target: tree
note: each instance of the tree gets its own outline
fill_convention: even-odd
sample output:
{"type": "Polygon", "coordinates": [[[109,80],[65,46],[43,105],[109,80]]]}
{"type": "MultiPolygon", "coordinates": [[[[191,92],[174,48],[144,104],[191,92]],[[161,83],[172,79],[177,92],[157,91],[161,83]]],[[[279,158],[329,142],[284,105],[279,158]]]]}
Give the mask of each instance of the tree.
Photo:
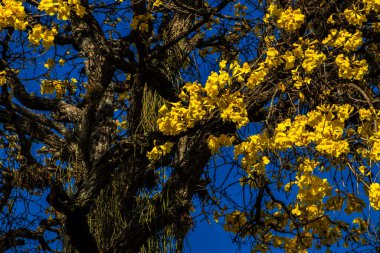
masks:
{"type": "Polygon", "coordinates": [[[187,234],[197,220],[193,211],[197,207],[202,218],[221,220],[226,231],[232,233],[237,241],[250,243],[253,252],[264,252],[278,248],[290,252],[305,252],[309,249],[347,248],[354,251],[379,251],[380,169],[380,137],[377,120],[380,114],[379,85],[380,2],[376,0],[289,1],[179,0],[82,1],[76,0],[3,0],[0,6],[1,60],[0,65],[1,197],[0,251],[33,248],[43,251],[88,252],[158,252],[181,251],[187,234]]]}

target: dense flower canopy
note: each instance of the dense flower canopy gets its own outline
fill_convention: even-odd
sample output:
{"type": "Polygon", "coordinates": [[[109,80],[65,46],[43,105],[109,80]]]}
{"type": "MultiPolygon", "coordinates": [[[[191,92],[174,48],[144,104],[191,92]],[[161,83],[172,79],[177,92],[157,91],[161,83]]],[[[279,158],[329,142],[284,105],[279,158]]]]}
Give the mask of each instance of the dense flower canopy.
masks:
{"type": "Polygon", "coordinates": [[[164,252],[183,247],[183,240],[200,215],[210,220],[210,214],[241,242],[249,242],[253,252],[266,252],[278,248],[288,252],[304,252],[317,249],[325,251],[344,248],[375,251],[380,249],[380,134],[377,120],[380,116],[380,0],[304,0],[288,1],[278,0],[256,1],[217,0],[213,1],[168,0],[108,1],[50,0],[33,1],[3,0],[0,5],[0,34],[2,59],[0,63],[0,127],[1,137],[0,212],[4,224],[18,218],[15,204],[28,195],[30,204],[36,202],[35,195],[47,195],[47,203],[37,204],[45,213],[34,215],[25,207],[27,220],[0,226],[0,251],[25,244],[20,239],[36,240],[36,246],[49,251],[61,241],[65,250],[75,249],[81,252],[150,252],[158,249],[164,252]],[[239,186],[239,194],[231,193],[239,186]]]}

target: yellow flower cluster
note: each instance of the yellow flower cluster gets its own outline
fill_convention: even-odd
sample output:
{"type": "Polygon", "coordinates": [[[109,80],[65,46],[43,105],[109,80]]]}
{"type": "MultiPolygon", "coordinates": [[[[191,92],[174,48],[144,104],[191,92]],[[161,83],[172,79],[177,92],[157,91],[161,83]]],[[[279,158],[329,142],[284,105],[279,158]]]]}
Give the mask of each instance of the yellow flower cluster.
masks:
{"type": "Polygon", "coordinates": [[[209,149],[210,149],[212,154],[215,154],[218,150],[220,148],[226,146],[231,146],[235,139],[235,137],[233,136],[229,137],[226,135],[223,134],[219,136],[215,136],[211,135],[209,136],[207,141],[209,149]]]}
{"type": "Polygon", "coordinates": [[[56,97],[59,98],[63,97],[65,94],[68,88],[70,87],[73,89],[75,89],[75,85],[77,82],[78,81],[74,78],[72,78],[71,81],[66,80],[60,81],[62,80],[42,80],[41,83],[41,94],[54,94],[52,93],[56,92],[56,97]]]}
{"type": "Polygon", "coordinates": [[[156,161],[162,157],[170,153],[173,146],[173,143],[171,142],[166,142],[166,143],[162,145],[154,146],[152,150],[148,152],[147,153],[147,158],[152,161],[156,161]]]}
{"type": "Polygon", "coordinates": [[[148,32],[149,27],[148,24],[153,18],[154,17],[150,14],[147,14],[143,15],[139,15],[133,16],[132,21],[130,25],[133,30],[139,30],[143,32],[148,32]]]}
{"type": "Polygon", "coordinates": [[[23,6],[21,1],[11,0],[2,0],[2,4],[0,4],[0,32],[2,28],[10,27],[14,28],[18,30],[24,30],[28,24],[25,20],[26,16],[25,10],[23,6]]]}
{"type": "Polygon", "coordinates": [[[346,206],[344,210],[347,214],[351,214],[355,212],[361,212],[365,206],[363,199],[357,197],[352,194],[348,194],[348,197],[346,202],[346,206]]]}
{"type": "Polygon", "coordinates": [[[212,99],[214,99],[219,95],[219,91],[229,85],[230,81],[231,81],[230,78],[229,74],[225,71],[222,70],[218,72],[220,73],[212,72],[211,74],[208,78],[207,80],[204,88],[206,92],[207,96],[208,96],[212,99]]]}
{"type": "MultiPolygon", "coordinates": [[[[311,80],[309,77],[302,77],[300,72],[298,71],[301,66],[305,74],[310,74],[319,66],[326,60],[326,55],[320,52],[316,48],[317,43],[318,45],[318,40],[311,41],[307,39],[305,41],[301,36],[298,42],[293,44],[293,51],[287,51],[282,55],[273,47],[269,47],[266,53],[266,57],[264,62],[259,63],[259,66],[251,72],[248,78],[246,83],[247,87],[252,89],[256,86],[263,82],[270,70],[278,66],[283,63],[285,63],[285,69],[294,69],[297,58],[302,64],[292,71],[294,85],[298,90],[305,84],[310,84],[311,80]]],[[[249,73],[249,68],[246,68],[247,72],[244,73],[249,73]]]]}
{"type": "Polygon", "coordinates": [[[251,69],[248,63],[246,62],[245,61],[241,67],[236,60],[230,67],[231,70],[232,68],[232,78],[236,79],[237,81],[242,82],[245,80],[245,76],[250,73],[251,69]]]}
{"type": "Polygon", "coordinates": [[[306,204],[310,206],[312,204],[317,203],[321,203],[324,197],[331,194],[331,189],[330,185],[327,180],[328,179],[323,179],[311,174],[307,173],[300,176],[296,176],[296,185],[298,186],[298,190],[297,199],[301,202],[306,204]]]}
{"type": "Polygon", "coordinates": [[[168,135],[176,135],[186,130],[188,125],[194,125],[193,120],[189,117],[188,109],[180,103],[174,103],[170,109],[165,105],[162,106],[159,111],[159,118],[157,121],[158,126],[160,131],[168,135]]]}
{"type": "Polygon", "coordinates": [[[85,13],[85,8],[80,4],[80,0],[41,0],[40,5],[39,3],[38,9],[45,12],[50,15],[54,15],[58,14],[57,18],[61,20],[68,20],[70,16],[71,12],[73,12],[80,17],[83,17],[85,13]]]}
{"type": "Polygon", "coordinates": [[[288,119],[278,124],[275,130],[275,134],[271,137],[264,133],[251,136],[245,141],[234,147],[235,160],[240,155],[244,155],[241,161],[242,167],[246,169],[251,168],[258,172],[263,172],[263,166],[269,163],[262,159],[264,152],[271,151],[279,151],[288,149],[294,146],[305,147],[313,143],[315,144],[315,149],[321,153],[333,157],[337,157],[350,151],[348,142],[343,137],[345,122],[349,117],[353,109],[350,105],[326,105],[317,107],[317,110],[311,111],[306,115],[297,115],[293,121],[288,119]]]}
{"type": "Polygon", "coordinates": [[[336,29],[331,29],[329,34],[328,37],[323,40],[322,43],[336,48],[343,47],[344,50],[348,52],[352,51],[356,51],[358,47],[362,46],[362,32],[358,30],[353,34],[344,29],[338,32],[338,30],[336,29]]]}
{"type": "Polygon", "coordinates": [[[367,232],[368,230],[368,225],[367,221],[362,219],[363,218],[358,217],[353,219],[352,224],[357,224],[358,226],[358,227],[354,229],[354,233],[362,234],[367,232]]]}
{"type": "Polygon", "coordinates": [[[277,49],[273,47],[269,47],[267,50],[266,54],[266,58],[264,63],[266,67],[270,69],[271,68],[278,67],[276,66],[280,65],[279,57],[280,55],[277,49]]]}
{"type": "Polygon", "coordinates": [[[310,84],[311,80],[311,78],[309,77],[304,77],[304,78],[300,76],[300,74],[297,70],[292,70],[292,79],[294,82],[294,87],[298,89],[299,89],[305,84],[310,84]]]}
{"type": "Polygon", "coordinates": [[[286,69],[290,69],[294,68],[294,65],[296,58],[292,52],[290,51],[286,51],[286,52],[283,56],[282,54],[282,58],[285,62],[285,67],[286,69]]]}
{"type": "Polygon", "coordinates": [[[224,229],[227,231],[233,232],[238,233],[236,232],[241,232],[242,228],[247,224],[247,215],[245,212],[241,212],[238,210],[235,211],[226,215],[225,220],[224,229]]]}
{"type": "MultiPolygon", "coordinates": [[[[370,149],[368,150],[362,149],[357,151],[360,153],[365,157],[371,159],[375,161],[380,161],[380,133],[376,132],[377,133],[373,133],[368,140],[368,144],[370,149]]],[[[370,130],[369,127],[371,123],[367,123],[365,126],[365,128],[361,128],[360,131],[361,132],[365,132],[364,135],[364,136],[369,134],[367,133],[373,132],[371,128],[370,130]]]]}
{"type": "Polygon", "coordinates": [[[2,70],[4,71],[0,71],[0,86],[4,85],[6,82],[6,71],[2,70]]]}
{"type": "Polygon", "coordinates": [[[368,109],[364,108],[360,108],[359,111],[360,120],[363,121],[367,121],[376,120],[380,115],[380,111],[373,108],[368,109]]]}
{"type": "Polygon", "coordinates": [[[186,107],[183,102],[171,103],[170,109],[166,104],[162,106],[159,111],[159,118],[157,121],[158,126],[160,131],[166,134],[171,135],[176,135],[184,131],[188,128],[192,128],[197,120],[201,120],[206,113],[205,102],[202,95],[203,89],[200,84],[195,82],[193,83],[188,83],[183,87],[179,96],[182,101],[189,101],[188,105],[190,106],[186,107]]]}
{"type": "Polygon", "coordinates": [[[298,171],[302,172],[303,173],[312,173],[316,167],[320,165],[320,163],[314,160],[308,159],[310,158],[305,158],[302,162],[298,167],[298,171]]]}
{"type": "Polygon", "coordinates": [[[266,53],[266,57],[264,62],[259,63],[259,67],[252,71],[246,83],[247,87],[252,89],[256,86],[263,82],[267,74],[269,73],[270,69],[275,67],[281,64],[281,58],[279,53],[278,50],[273,47],[269,47],[266,53]]]}
{"type": "Polygon", "coordinates": [[[204,88],[199,83],[188,83],[183,87],[179,96],[182,102],[172,103],[170,107],[166,105],[162,106],[159,111],[159,118],[157,122],[160,131],[169,135],[176,135],[186,130],[186,129],[194,127],[195,122],[201,120],[207,113],[211,113],[214,109],[218,109],[221,117],[224,121],[232,121],[240,128],[248,123],[248,117],[242,95],[239,91],[231,93],[226,89],[231,81],[230,75],[225,70],[220,70],[219,73],[213,72],[209,77],[204,88]]]}
{"type": "Polygon", "coordinates": [[[377,13],[380,13],[380,1],[378,0],[362,0],[362,2],[363,2],[365,6],[364,9],[367,14],[369,14],[370,11],[373,11],[377,13]]]}
{"type": "Polygon", "coordinates": [[[341,236],[339,229],[331,228],[331,225],[329,221],[323,218],[325,205],[323,203],[324,197],[331,195],[331,190],[332,188],[326,179],[321,178],[313,174],[316,167],[319,166],[319,162],[306,158],[302,162],[298,167],[298,170],[295,182],[290,182],[284,186],[285,191],[289,191],[290,186],[294,185],[298,186],[297,201],[291,212],[299,220],[308,224],[305,228],[306,230],[310,229],[315,234],[325,235],[322,238],[327,240],[331,243],[335,243],[341,236]],[[315,222],[308,222],[311,220],[315,220],[315,222]],[[326,235],[327,231],[328,235],[326,235]]]}
{"type": "Polygon", "coordinates": [[[348,118],[353,109],[351,106],[347,105],[337,106],[339,105],[334,105],[330,106],[321,106],[305,115],[298,115],[292,123],[289,119],[277,125],[276,132],[274,137],[274,141],[277,145],[278,149],[284,149],[292,147],[294,145],[301,147],[306,146],[312,142],[316,144],[316,150],[324,154],[330,155],[334,157],[338,157],[342,154],[349,152],[348,142],[345,140],[341,140],[344,129],[344,123],[348,118]]]}
{"type": "Polygon", "coordinates": [[[307,49],[305,52],[304,59],[302,63],[302,66],[306,73],[308,74],[312,73],[314,69],[320,65],[326,60],[326,56],[322,53],[320,53],[317,51],[313,49],[307,49]]]}
{"type": "Polygon", "coordinates": [[[278,18],[277,23],[278,27],[281,28],[285,29],[287,31],[291,32],[296,30],[299,29],[304,22],[305,16],[302,14],[300,9],[293,10],[292,8],[288,8],[283,12],[281,14],[278,18]]]}
{"type": "Polygon", "coordinates": [[[368,65],[365,59],[361,60],[355,60],[355,57],[351,58],[351,59],[348,57],[342,54],[341,54],[336,57],[335,63],[339,66],[338,74],[340,78],[349,79],[362,80],[365,74],[367,73],[368,69],[368,65]]]}
{"type": "MultiPolygon", "coordinates": [[[[323,208],[322,210],[322,205],[318,204],[299,204],[297,202],[291,212],[294,215],[299,216],[303,215],[304,217],[306,216],[309,220],[317,218],[322,216],[324,213],[323,208]]],[[[303,217],[298,217],[301,219],[303,219],[303,217]]]]}
{"type": "Polygon", "coordinates": [[[240,128],[248,124],[249,120],[248,119],[248,115],[243,98],[240,92],[238,91],[235,92],[231,94],[228,90],[217,99],[218,100],[213,100],[221,112],[220,116],[223,120],[224,121],[230,121],[234,122],[237,126],[239,128],[240,128]]]}
{"type": "Polygon", "coordinates": [[[326,56],[322,53],[318,52],[316,49],[316,44],[318,44],[317,40],[310,41],[309,39],[304,40],[301,36],[297,43],[293,43],[293,54],[296,58],[301,60],[302,62],[301,66],[305,71],[308,74],[313,72],[313,70],[323,63],[326,59],[326,56]]]}
{"type": "Polygon", "coordinates": [[[251,172],[255,172],[259,174],[265,174],[265,165],[269,164],[270,160],[262,154],[270,148],[273,148],[271,141],[267,134],[263,134],[259,134],[250,136],[247,140],[238,145],[234,146],[234,151],[235,159],[238,159],[238,156],[243,155],[245,156],[241,160],[241,165],[247,172],[250,177],[254,177],[251,172]]]}
{"type": "Polygon", "coordinates": [[[358,153],[362,154],[364,158],[368,158],[377,162],[380,161],[380,134],[373,125],[379,124],[377,122],[380,116],[380,111],[373,108],[368,109],[362,108],[359,111],[360,120],[362,121],[360,126],[358,127],[357,132],[360,136],[363,142],[368,148],[360,148],[356,150],[358,153]]]}
{"type": "Polygon", "coordinates": [[[360,26],[365,22],[367,21],[366,15],[363,12],[363,10],[359,10],[354,6],[353,5],[351,10],[350,8],[344,10],[344,15],[346,19],[351,25],[360,26]]]}
{"type": "Polygon", "coordinates": [[[378,183],[373,183],[370,185],[369,192],[369,198],[371,207],[372,207],[376,210],[380,210],[380,184],[378,183]]]}
{"type": "MultiPolygon", "coordinates": [[[[295,146],[298,147],[308,147],[311,143],[319,153],[333,157],[338,157],[350,151],[348,142],[343,137],[345,122],[349,117],[353,109],[350,105],[332,105],[330,106],[321,106],[305,115],[299,115],[293,121],[288,119],[278,124],[275,130],[275,134],[271,137],[264,133],[251,136],[245,141],[234,147],[235,160],[242,154],[241,165],[246,171],[249,177],[254,177],[253,172],[264,176],[266,169],[266,165],[271,162],[264,154],[270,152],[284,151],[295,146]]],[[[305,160],[299,167],[299,172],[309,175],[318,164],[316,161],[305,160]]],[[[300,174],[297,182],[300,186],[307,178],[300,174]]],[[[309,178],[322,185],[326,183],[316,177],[309,178]]],[[[287,184],[284,189],[288,191],[292,184],[287,184]]]]}
{"type": "Polygon", "coordinates": [[[34,26],[33,26],[32,30],[29,34],[28,38],[31,44],[36,45],[36,46],[40,45],[40,41],[42,38],[42,45],[47,49],[49,49],[53,44],[54,46],[54,39],[58,32],[56,28],[49,29],[39,24],[34,26]]]}
{"type": "Polygon", "coordinates": [[[307,248],[309,248],[312,246],[313,238],[312,234],[308,232],[299,232],[297,235],[292,238],[284,237],[282,237],[283,242],[283,246],[285,250],[286,253],[295,253],[293,252],[302,253],[308,253],[307,248]]]}
{"type": "Polygon", "coordinates": [[[269,70],[265,65],[264,63],[260,63],[258,68],[257,68],[253,71],[251,73],[247,81],[247,87],[251,88],[252,89],[256,86],[263,82],[265,78],[269,71],[269,70]]]}
{"type": "Polygon", "coordinates": [[[304,23],[305,15],[302,14],[300,9],[293,10],[291,7],[284,10],[280,8],[275,4],[272,3],[268,8],[268,13],[264,19],[266,22],[269,18],[274,17],[278,18],[277,19],[277,25],[278,27],[283,29],[286,31],[291,32],[295,31],[300,28],[303,23],[304,23]]]}

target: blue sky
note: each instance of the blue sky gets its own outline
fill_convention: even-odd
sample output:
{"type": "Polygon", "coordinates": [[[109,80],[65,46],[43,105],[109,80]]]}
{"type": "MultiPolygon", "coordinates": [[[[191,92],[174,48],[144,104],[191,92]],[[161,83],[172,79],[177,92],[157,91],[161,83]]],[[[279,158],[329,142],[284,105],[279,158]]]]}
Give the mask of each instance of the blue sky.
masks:
{"type": "MultiPolygon", "coordinates": [[[[223,230],[222,225],[214,223],[212,220],[210,225],[205,221],[197,224],[194,230],[190,232],[188,240],[188,246],[184,253],[209,253],[213,252],[224,253],[228,253],[239,252],[238,246],[232,243],[232,240],[230,234],[223,230]]],[[[250,252],[249,247],[243,246],[240,252],[250,252]]]]}

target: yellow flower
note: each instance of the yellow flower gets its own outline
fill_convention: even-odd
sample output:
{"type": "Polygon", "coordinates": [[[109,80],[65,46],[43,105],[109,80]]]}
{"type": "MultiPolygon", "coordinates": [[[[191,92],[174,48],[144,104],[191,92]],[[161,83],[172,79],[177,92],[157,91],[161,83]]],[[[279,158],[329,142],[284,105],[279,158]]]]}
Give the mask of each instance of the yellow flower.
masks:
{"type": "Polygon", "coordinates": [[[49,58],[44,65],[45,68],[49,69],[54,66],[55,62],[54,59],[50,58],[49,58]]]}
{"type": "Polygon", "coordinates": [[[62,66],[64,66],[65,62],[65,60],[61,58],[59,61],[59,64],[62,66]]]}
{"type": "Polygon", "coordinates": [[[299,98],[302,103],[305,99],[305,97],[303,93],[301,92],[299,92],[299,98]]]}
{"type": "Polygon", "coordinates": [[[73,12],[80,17],[83,17],[85,13],[85,8],[81,5],[79,0],[66,0],[68,1],[62,0],[41,0],[38,7],[39,10],[44,11],[49,15],[56,15],[57,13],[57,18],[61,20],[68,20],[70,16],[71,12],[73,12]]]}
{"type": "Polygon", "coordinates": [[[41,94],[53,94],[55,91],[57,99],[58,98],[60,98],[64,96],[69,87],[73,88],[74,85],[76,80],[75,78],[71,79],[71,82],[67,80],[62,80],[64,81],[58,80],[42,80],[41,83],[41,94]]]}
{"type": "Polygon", "coordinates": [[[248,115],[243,98],[240,92],[238,91],[230,95],[228,92],[227,92],[221,96],[219,100],[218,99],[217,104],[221,111],[221,118],[225,121],[229,120],[235,123],[239,129],[240,128],[245,125],[249,123],[248,116],[248,115]]]}
{"type": "Polygon", "coordinates": [[[154,7],[160,7],[163,3],[163,1],[161,0],[156,0],[153,4],[154,7]]]}
{"type": "Polygon", "coordinates": [[[362,32],[358,30],[353,34],[352,34],[345,29],[342,30],[338,32],[336,29],[332,29],[329,34],[328,37],[323,40],[322,43],[330,46],[337,47],[343,47],[344,50],[348,52],[357,50],[358,47],[362,45],[362,32]]]}
{"type": "Polygon", "coordinates": [[[371,11],[373,11],[377,13],[379,13],[380,11],[380,1],[378,0],[363,0],[363,2],[365,5],[365,10],[367,14],[371,11]]]}
{"type": "Polygon", "coordinates": [[[2,28],[10,27],[14,28],[18,30],[25,30],[28,23],[25,19],[26,19],[27,16],[24,8],[21,1],[11,0],[2,0],[2,4],[0,4],[0,30],[2,30],[2,28]]]}
{"type": "Polygon", "coordinates": [[[282,28],[289,32],[292,32],[300,28],[301,26],[304,22],[305,16],[302,14],[300,9],[293,10],[292,8],[289,8],[282,12],[281,13],[277,21],[278,28],[282,28]]]}
{"type": "Polygon", "coordinates": [[[137,15],[133,16],[132,21],[130,25],[133,30],[139,30],[145,32],[147,32],[149,28],[148,24],[153,18],[154,17],[150,14],[145,14],[147,15],[137,15]]]}
{"type": "Polygon", "coordinates": [[[278,66],[281,62],[281,57],[280,59],[278,50],[273,47],[269,47],[267,50],[266,54],[267,56],[265,60],[265,63],[268,68],[272,68],[278,66]]]}
{"type": "Polygon", "coordinates": [[[268,165],[270,163],[270,159],[266,156],[263,156],[262,158],[262,162],[264,165],[268,165]]]}
{"type": "Polygon", "coordinates": [[[58,32],[56,28],[49,29],[39,24],[34,26],[33,26],[32,30],[29,34],[28,38],[30,42],[34,45],[38,46],[40,43],[41,38],[43,40],[42,45],[47,49],[49,49],[54,43],[54,39],[58,32]]]}
{"type": "Polygon", "coordinates": [[[282,55],[282,57],[285,61],[286,65],[285,66],[286,69],[290,69],[294,67],[294,63],[296,59],[294,55],[291,51],[286,51],[285,55],[282,55]]]}
{"type": "Polygon", "coordinates": [[[331,14],[327,20],[327,23],[330,24],[335,24],[334,18],[334,14],[332,14],[332,16],[331,14]]]}
{"type": "Polygon", "coordinates": [[[326,60],[326,56],[322,53],[319,53],[315,50],[311,49],[307,49],[305,52],[305,58],[303,62],[302,61],[302,66],[306,73],[312,73],[312,71],[320,65],[326,60]]]}
{"type": "Polygon", "coordinates": [[[219,64],[220,69],[225,69],[226,67],[227,61],[226,60],[222,60],[219,64]]]}
{"type": "Polygon", "coordinates": [[[6,71],[0,71],[0,86],[4,85],[6,82],[6,71]]]}
{"type": "Polygon", "coordinates": [[[300,216],[301,214],[301,212],[298,205],[297,203],[294,209],[293,208],[291,212],[293,215],[300,216]]]}
{"type": "Polygon", "coordinates": [[[237,210],[233,212],[228,214],[225,216],[225,220],[224,229],[227,231],[235,232],[239,232],[247,222],[247,215],[244,211],[242,214],[239,210],[237,210]]]}
{"type": "Polygon", "coordinates": [[[166,142],[165,144],[153,147],[153,149],[146,154],[147,158],[152,161],[156,161],[163,156],[164,156],[170,153],[171,149],[173,145],[173,143],[171,142],[166,142]]]}
{"type": "Polygon", "coordinates": [[[263,82],[265,78],[269,71],[269,67],[268,69],[264,64],[265,63],[261,63],[258,68],[252,71],[247,81],[247,87],[253,89],[262,82],[263,82]]]}
{"type": "Polygon", "coordinates": [[[217,137],[217,136],[210,135],[207,140],[209,149],[210,149],[212,154],[216,153],[219,148],[226,146],[231,146],[235,138],[234,136],[230,137],[227,136],[223,134],[217,137]]]}
{"type": "Polygon", "coordinates": [[[209,97],[204,97],[204,90],[199,83],[194,82],[185,84],[180,93],[179,98],[183,101],[187,101],[189,106],[186,106],[180,102],[175,103],[171,103],[170,109],[167,105],[163,105],[159,110],[159,117],[157,121],[158,126],[159,130],[168,135],[175,135],[188,129],[193,127],[196,121],[201,120],[206,114],[206,113],[214,108],[214,97],[212,101],[209,97]]]}
{"type": "Polygon", "coordinates": [[[275,4],[273,3],[272,2],[268,8],[268,11],[270,16],[279,16],[281,15],[281,11],[283,11],[275,4]]]}
{"type": "Polygon", "coordinates": [[[374,109],[369,109],[362,108],[358,110],[360,111],[359,112],[360,120],[363,121],[368,121],[372,119],[372,118],[375,114],[375,113],[374,109]]]}
{"type": "Polygon", "coordinates": [[[286,90],[286,87],[284,83],[282,82],[281,81],[278,85],[278,88],[283,92],[287,91],[286,90]]]}
{"type": "Polygon", "coordinates": [[[40,35],[43,40],[42,45],[47,49],[54,45],[54,39],[56,34],[57,36],[58,32],[56,28],[51,28],[53,29],[46,29],[44,33],[40,35]]]}
{"type": "Polygon", "coordinates": [[[336,57],[335,63],[339,66],[338,74],[340,78],[341,77],[345,79],[349,79],[362,80],[365,74],[367,73],[368,69],[368,65],[365,59],[361,60],[355,60],[355,57],[351,58],[351,59],[346,56],[345,55],[341,54],[336,57]]]}
{"type": "Polygon", "coordinates": [[[364,14],[354,6],[352,6],[352,9],[345,9],[344,11],[344,15],[347,21],[352,25],[360,26],[365,22],[367,21],[365,14],[364,14]]]}
{"type": "Polygon", "coordinates": [[[372,207],[376,210],[380,210],[380,184],[378,183],[373,183],[370,185],[369,194],[369,199],[371,207],[372,207]]]}
{"type": "Polygon", "coordinates": [[[42,25],[38,24],[33,27],[31,32],[29,34],[28,38],[30,42],[31,43],[35,45],[39,45],[41,37],[42,31],[43,33],[42,29],[43,29],[42,25]]]}
{"type": "Polygon", "coordinates": [[[296,176],[296,185],[297,185],[299,189],[298,190],[297,199],[302,202],[309,204],[313,204],[319,202],[321,202],[326,195],[330,195],[331,193],[331,189],[330,185],[327,181],[327,179],[323,179],[313,175],[305,174],[307,175],[296,176]]]}

